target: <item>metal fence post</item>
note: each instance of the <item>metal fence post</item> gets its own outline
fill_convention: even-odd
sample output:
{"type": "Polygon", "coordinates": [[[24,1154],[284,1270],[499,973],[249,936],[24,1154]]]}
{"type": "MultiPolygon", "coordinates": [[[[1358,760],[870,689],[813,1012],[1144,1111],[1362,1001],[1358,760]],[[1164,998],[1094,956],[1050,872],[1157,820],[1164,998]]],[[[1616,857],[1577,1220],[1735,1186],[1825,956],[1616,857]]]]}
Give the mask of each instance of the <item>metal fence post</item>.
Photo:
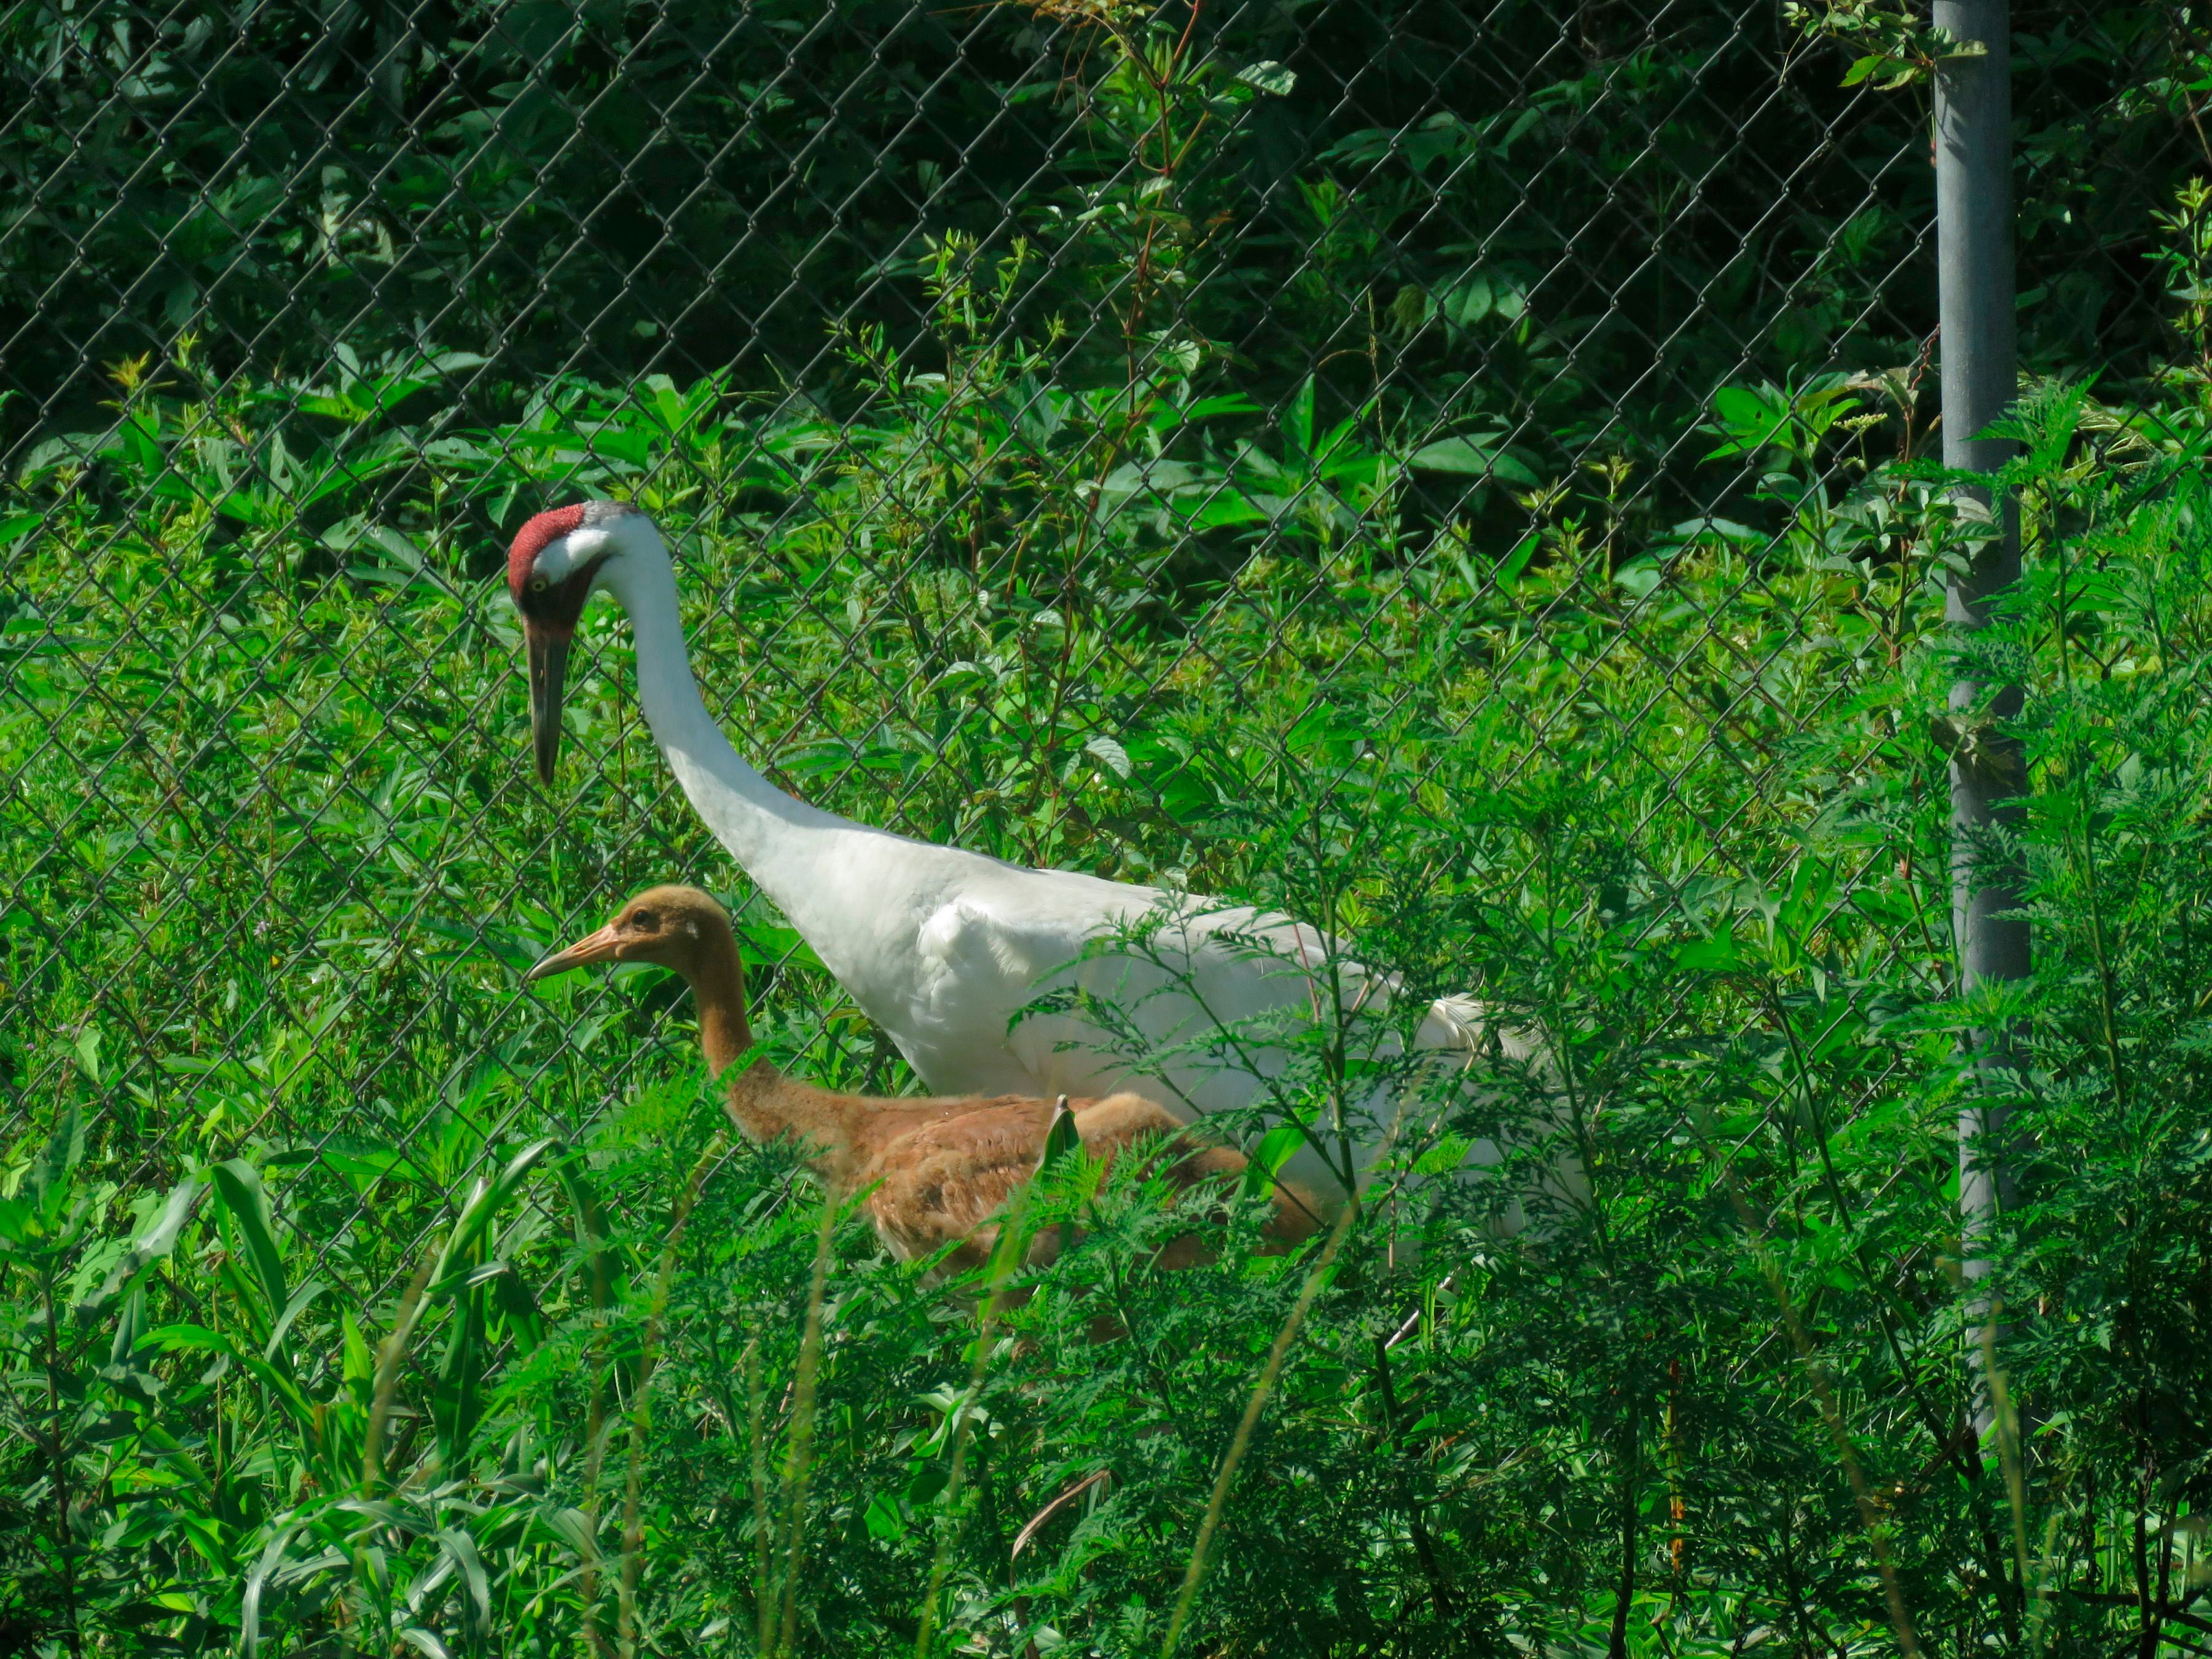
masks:
{"type": "MultiPolygon", "coordinates": [[[[1948,466],[1992,473],[2012,453],[2010,443],[1977,438],[2014,398],[2015,361],[2008,0],[1936,0],[1933,21],[1958,41],[1982,51],[1944,59],[1936,76],[1935,120],[1943,458],[1948,466]]],[[[2023,775],[2019,743],[1983,731],[1955,748],[1951,770],[1952,902],[1963,990],[2028,974],[2030,944],[2027,922],[2002,915],[2020,908],[2023,873],[2013,860],[1993,868],[1987,853],[1991,833],[2007,816],[1995,804],[2021,791],[2023,775]]],[[[1984,1243],[2011,1193],[2006,1109],[1975,1103],[1962,1110],[1959,1125],[1963,1266],[1978,1318],[1992,1306],[1978,1285],[1992,1270],[1984,1243]]],[[[2001,534],[1983,545],[1970,570],[1952,577],[1947,608],[1949,623],[1965,631],[1988,626],[1988,599],[2018,579],[2021,562],[2017,501],[1992,501],[1985,490],[1978,497],[2000,514],[2001,534]]],[[[1973,1033],[1978,1064],[1986,1071],[2010,1064],[2005,1032],[1992,1029],[1973,1033]]],[[[1957,732],[1988,688],[1964,677],[1951,687],[1949,703],[1957,732]]],[[[2000,716],[2018,711],[2022,690],[2008,685],[1994,699],[2000,716]]],[[[1992,1419],[1985,1389],[1976,1389],[1976,1425],[1987,1435],[1992,1419]]],[[[1976,1332],[1970,1362],[1978,1365],[1985,1333],[1976,1332]]],[[[2006,1085],[1992,1076],[1989,1091],[2001,1094],[2006,1085]]]]}

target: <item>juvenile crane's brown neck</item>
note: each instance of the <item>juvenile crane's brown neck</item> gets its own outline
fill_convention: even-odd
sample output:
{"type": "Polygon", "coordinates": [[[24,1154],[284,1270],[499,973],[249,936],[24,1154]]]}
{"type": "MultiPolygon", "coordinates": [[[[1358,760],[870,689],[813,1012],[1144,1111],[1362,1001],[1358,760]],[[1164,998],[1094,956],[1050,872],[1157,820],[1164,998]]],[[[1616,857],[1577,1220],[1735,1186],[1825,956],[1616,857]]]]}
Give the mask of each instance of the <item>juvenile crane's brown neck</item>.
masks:
{"type": "Polygon", "coordinates": [[[786,1079],[766,1061],[757,1061],[740,1075],[732,1067],[752,1046],[741,958],[729,927],[717,920],[699,920],[681,950],[669,950],[656,958],[684,976],[693,992],[702,1048],[711,1075],[726,1085],[726,1110],[747,1138],[763,1145],[793,1136],[807,1162],[835,1188],[842,1190],[851,1186],[855,1151],[851,1109],[860,1103],[786,1079]]]}
{"type": "Polygon", "coordinates": [[[704,928],[696,946],[679,969],[692,989],[699,1024],[701,1042],[711,1076],[718,1078],[751,1047],[752,1039],[745,1008],[745,985],[741,960],[733,937],[725,929],[704,928]]]}

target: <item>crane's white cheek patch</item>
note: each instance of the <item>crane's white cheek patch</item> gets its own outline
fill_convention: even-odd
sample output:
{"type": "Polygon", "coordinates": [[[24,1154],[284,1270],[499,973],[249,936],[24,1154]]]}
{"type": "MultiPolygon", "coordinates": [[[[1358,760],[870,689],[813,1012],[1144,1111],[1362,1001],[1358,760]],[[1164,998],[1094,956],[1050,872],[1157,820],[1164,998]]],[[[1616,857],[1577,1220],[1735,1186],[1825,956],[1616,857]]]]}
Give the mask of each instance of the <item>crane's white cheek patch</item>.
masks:
{"type": "Polygon", "coordinates": [[[548,544],[537,557],[533,567],[536,575],[558,586],[579,571],[589,567],[610,550],[610,538],[603,528],[584,526],[548,544]]]}

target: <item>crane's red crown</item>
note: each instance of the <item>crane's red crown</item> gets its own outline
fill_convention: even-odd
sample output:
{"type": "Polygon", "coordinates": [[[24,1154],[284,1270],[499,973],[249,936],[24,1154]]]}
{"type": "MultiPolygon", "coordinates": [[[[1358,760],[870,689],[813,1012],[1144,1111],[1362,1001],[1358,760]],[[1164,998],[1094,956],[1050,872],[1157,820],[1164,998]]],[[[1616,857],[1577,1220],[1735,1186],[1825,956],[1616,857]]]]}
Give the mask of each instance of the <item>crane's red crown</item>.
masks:
{"type": "Polygon", "coordinates": [[[586,503],[580,503],[538,514],[525,523],[511,544],[508,569],[509,590],[519,602],[527,588],[538,556],[550,543],[578,529],[585,521],[586,503]]]}

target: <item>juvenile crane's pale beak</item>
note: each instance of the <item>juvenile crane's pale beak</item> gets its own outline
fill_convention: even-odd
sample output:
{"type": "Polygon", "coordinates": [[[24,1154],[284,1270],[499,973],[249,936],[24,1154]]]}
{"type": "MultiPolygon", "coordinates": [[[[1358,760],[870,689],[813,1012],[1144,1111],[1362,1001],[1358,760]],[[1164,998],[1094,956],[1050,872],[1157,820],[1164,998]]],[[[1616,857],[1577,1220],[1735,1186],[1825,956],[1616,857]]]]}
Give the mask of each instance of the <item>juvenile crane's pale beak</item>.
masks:
{"type": "Polygon", "coordinates": [[[525,974],[526,984],[591,963],[618,960],[619,939],[615,922],[611,921],[600,929],[539,961],[525,974]]]}
{"type": "Polygon", "coordinates": [[[567,665],[573,637],[573,630],[527,621],[525,625],[533,744],[538,775],[543,785],[550,787],[553,782],[562,732],[561,715],[567,665]]]}

